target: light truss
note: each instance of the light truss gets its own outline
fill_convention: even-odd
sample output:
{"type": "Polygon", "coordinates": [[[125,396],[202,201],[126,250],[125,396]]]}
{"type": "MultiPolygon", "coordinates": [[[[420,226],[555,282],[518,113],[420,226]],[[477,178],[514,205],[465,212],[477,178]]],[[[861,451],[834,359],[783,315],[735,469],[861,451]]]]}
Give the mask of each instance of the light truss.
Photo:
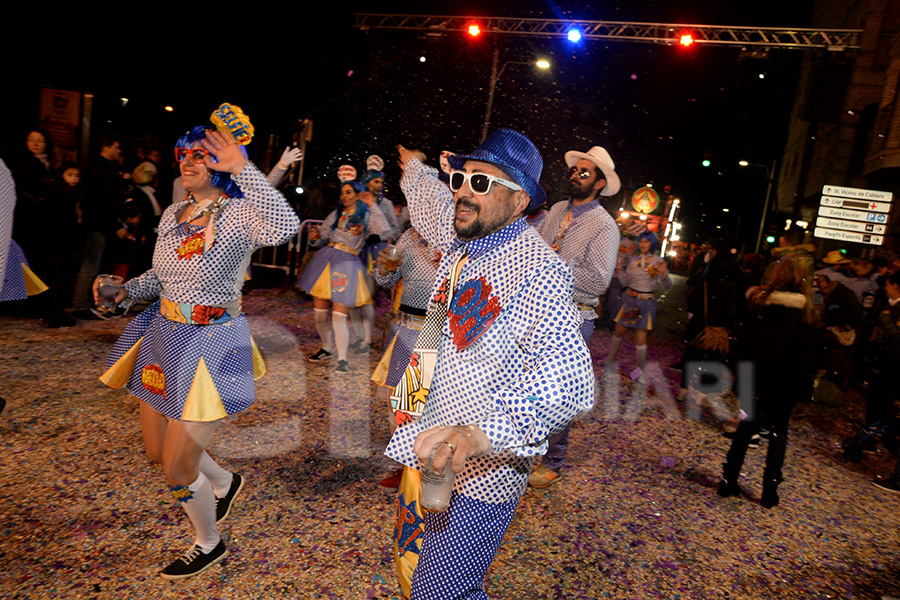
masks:
{"type": "Polygon", "coordinates": [[[678,43],[683,34],[690,33],[694,44],[703,45],[797,49],[826,49],[832,51],[854,50],[860,47],[861,29],[788,28],[766,27],[739,27],[714,25],[634,22],[456,16],[377,14],[356,13],[354,26],[363,30],[382,29],[396,29],[422,31],[427,33],[466,32],[471,22],[477,22],[484,34],[493,34],[557,38],[566,38],[571,28],[579,29],[583,38],[597,40],[616,40],[674,45],[678,43]]]}

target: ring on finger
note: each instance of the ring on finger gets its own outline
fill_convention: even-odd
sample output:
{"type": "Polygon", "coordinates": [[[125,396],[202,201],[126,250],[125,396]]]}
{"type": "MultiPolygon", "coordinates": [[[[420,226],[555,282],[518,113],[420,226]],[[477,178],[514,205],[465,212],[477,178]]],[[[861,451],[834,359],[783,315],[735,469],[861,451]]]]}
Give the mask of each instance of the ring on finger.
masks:
{"type": "Polygon", "coordinates": [[[445,441],[441,443],[448,445],[452,453],[455,453],[456,445],[449,441],[445,441]]]}

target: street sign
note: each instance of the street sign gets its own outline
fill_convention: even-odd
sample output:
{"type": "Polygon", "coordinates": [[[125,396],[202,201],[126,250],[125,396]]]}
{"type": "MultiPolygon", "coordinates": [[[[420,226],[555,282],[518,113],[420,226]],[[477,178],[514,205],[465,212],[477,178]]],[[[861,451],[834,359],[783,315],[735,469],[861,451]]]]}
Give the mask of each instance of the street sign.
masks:
{"type": "Polygon", "coordinates": [[[882,245],[884,240],[883,236],[856,232],[842,231],[817,227],[814,229],[814,237],[837,240],[845,242],[850,242],[877,245],[882,245]]]}
{"type": "Polygon", "coordinates": [[[825,185],[823,189],[814,233],[815,237],[842,241],[875,245],[882,245],[891,213],[893,196],[891,192],[825,185]]]}
{"type": "Polygon", "coordinates": [[[891,192],[870,190],[855,188],[842,187],[829,185],[824,185],[822,195],[834,196],[838,196],[846,198],[854,198],[873,201],[891,202],[893,194],[891,192]]]}
{"type": "Polygon", "coordinates": [[[886,230],[886,226],[873,223],[869,223],[854,221],[847,221],[819,216],[816,221],[816,226],[825,228],[876,234],[884,234],[886,230]]]}
{"type": "Polygon", "coordinates": [[[888,220],[888,215],[883,213],[876,213],[828,207],[822,206],[819,211],[819,216],[829,217],[838,219],[860,221],[881,224],[887,224],[888,220]]]}
{"type": "Polygon", "coordinates": [[[822,196],[820,204],[822,206],[838,207],[879,212],[889,213],[891,209],[891,202],[881,202],[851,199],[828,196],[822,196]]]}

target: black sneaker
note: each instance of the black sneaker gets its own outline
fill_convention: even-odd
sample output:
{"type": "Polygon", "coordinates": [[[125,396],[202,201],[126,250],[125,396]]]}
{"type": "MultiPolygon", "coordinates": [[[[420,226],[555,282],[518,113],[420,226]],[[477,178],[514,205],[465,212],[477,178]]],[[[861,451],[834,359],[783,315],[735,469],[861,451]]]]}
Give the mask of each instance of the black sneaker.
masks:
{"type": "Polygon", "coordinates": [[[349,350],[354,352],[359,349],[359,347],[363,344],[363,340],[364,339],[360,338],[349,344],[349,350]]]}
{"type": "Polygon", "coordinates": [[[216,499],[216,524],[220,523],[226,519],[229,515],[232,504],[235,499],[240,493],[244,486],[244,480],[239,474],[233,473],[233,479],[230,487],[225,497],[216,499]]]}
{"type": "Polygon", "coordinates": [[[761,441],[761,438],[759,434],[754,434],[748,444],[748,449],[758,449],[761,441]]]}
{"type": "Polygon", "coordinates": [[[900,494],[900,484],[893,476],[888,478],[881,478],[877,479],[872,482],[874,486],[880,489],[896,494],[900,494]]]}
{"type": "Polygon", "coordinates": [[[371,343],[361,343],[355,348],[350,349],[353,354],[365,354],[369,352],[372,348],[371,343]]]}
{"type": "Polygon", "coordinates": [[[181,557],[169,565],[160,572],[160,577],[169,580],[178,580],[188,578],[198,574],[221,561],[227,554],[227,550],[224,543],[221,539],[214,549],[207,554],[204,554],[201,546],[195,545],[181,557]]]}
{"type": "Polygon", "coordinates": [[[345,360],[340,360],[335,370],[339,374],[346,374],[350,373],[350,368],[348,362],[345,360]]]}
{"type": "Polygon", "coordinates": [[[307,360],[311,362],[322,362],[330,360],[334,355],[334,353],[324,350],[324,348],[320,348],[316,353],[307,357],[307,360]]]}

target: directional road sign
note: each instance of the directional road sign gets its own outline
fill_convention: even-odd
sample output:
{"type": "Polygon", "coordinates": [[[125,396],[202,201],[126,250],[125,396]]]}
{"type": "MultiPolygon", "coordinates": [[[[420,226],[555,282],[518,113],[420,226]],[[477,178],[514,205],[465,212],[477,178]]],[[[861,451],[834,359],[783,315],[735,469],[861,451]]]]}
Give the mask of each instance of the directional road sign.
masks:
{"type": "Polygon", "coordinates": [[[847,221],[819,216],[816,221],[816,226],[825,228],[876,234],[884,234],[886,230],[886,226],[877,224],[854,221],[847,221]]]}
{"type": "Polygon", "coordinates": [[[818,215],[838,219],[860,221],[881,224],[887,224],[888,220],[888,215],[884,213],[876,213],[845,209],[828,207],[820,207],[818,215]]]}
{"type": "Polygon", "coordinates": [[[875,245],[882,245],[891,213],[893,196],[892,192],[824,185],[814,232],[815,237],[842,241],[875,245]]]}
{"type": "Polygon", "coordinates": [[[837,240],[845,242],[850,242],[877,245],[882,245],[884,240],[883,236],[854,232],[834,230],[816,227],[814,231],[814,236],[816,237],[837,240]]]}

